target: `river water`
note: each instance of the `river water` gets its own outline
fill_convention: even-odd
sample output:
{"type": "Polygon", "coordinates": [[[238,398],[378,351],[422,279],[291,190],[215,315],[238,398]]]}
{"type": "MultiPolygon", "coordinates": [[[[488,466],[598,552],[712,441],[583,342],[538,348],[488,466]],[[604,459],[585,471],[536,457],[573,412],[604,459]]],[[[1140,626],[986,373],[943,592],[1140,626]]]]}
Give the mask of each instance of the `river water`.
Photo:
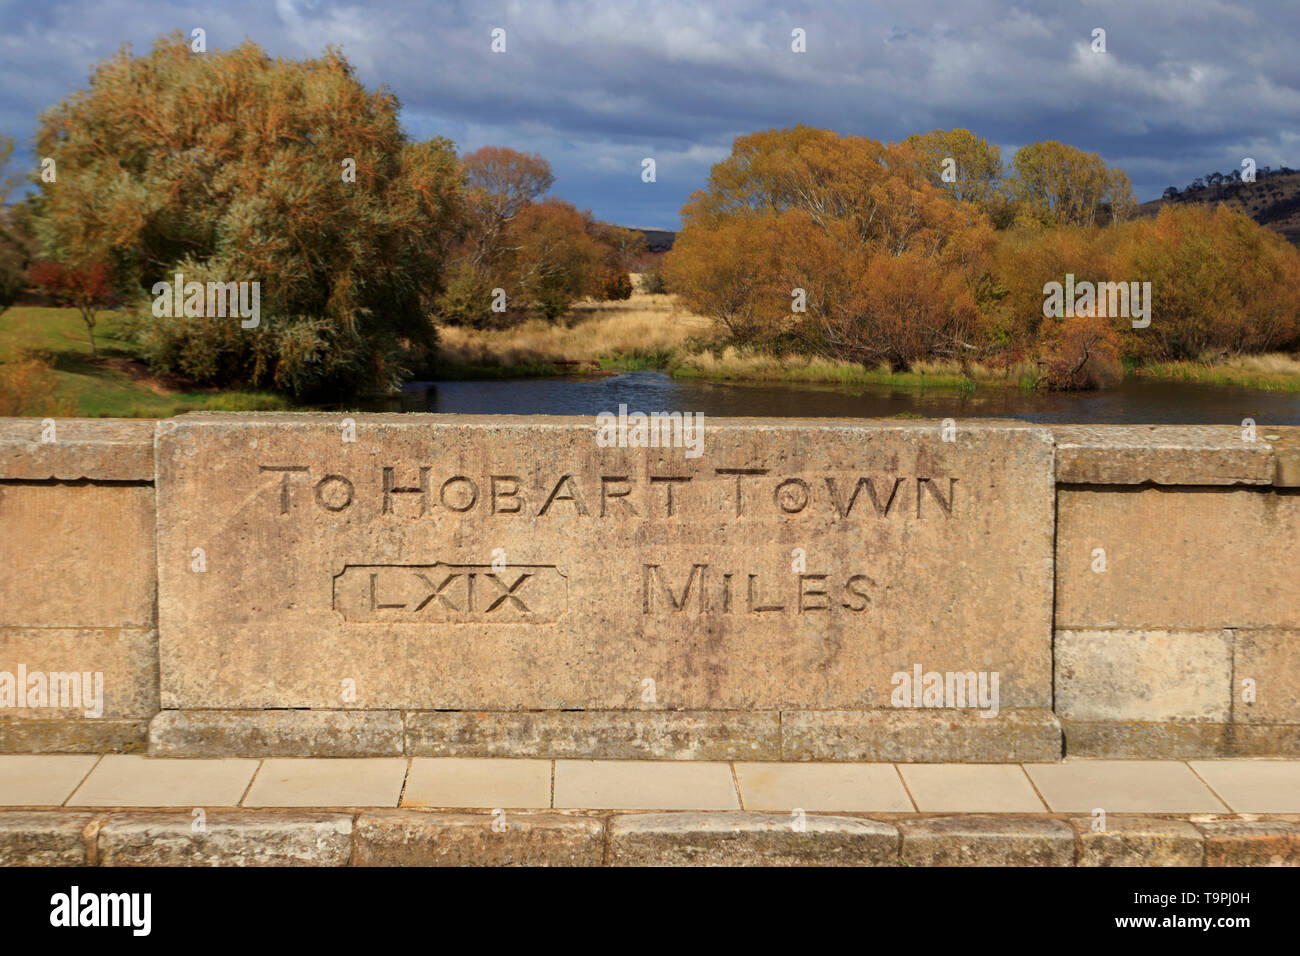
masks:
{"type": "Polygon", "coordinates": [[[411,384],[400,398],[376,405],[372,409],[478,414],[533,414],[593,416],[626,405],[629,412],[697,412],[709,417],[847,417],[1008,418],[1040,423],[1108,424],[1239,424],[1248,417],[1260,425],[1300,425],[1300,394],[1188,383],[1127,381],[1112,389],[1088,392],[1024,391],[1016,388],[926,389],[874,385],[838,386],[721,383],[691,379],[678,380],[660,372],[639,371],[600,377],[457,381],[411,384]]]}

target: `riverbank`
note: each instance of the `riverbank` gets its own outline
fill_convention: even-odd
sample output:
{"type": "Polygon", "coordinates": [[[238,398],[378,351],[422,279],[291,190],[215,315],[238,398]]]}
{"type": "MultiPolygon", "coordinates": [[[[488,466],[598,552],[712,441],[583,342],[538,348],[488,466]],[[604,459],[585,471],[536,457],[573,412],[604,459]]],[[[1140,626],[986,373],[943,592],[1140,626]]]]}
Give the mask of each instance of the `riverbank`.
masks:
{"type": "MultiPolygon", "coordinates": [[[[870,370],[858,364],[797,356],[782,357],[744,352],[731,346],[718,351],[710,347],[711,322],[676,306],[672,296],[635,294],[626,302],[584,303],[557,324],[534,320],[506,330],[477,330],[458,327],[441,328],[441,358],[437,377],[446,380],[507,379],[606,371],[661,370],[678,379],[820,385],[883,385],[908,388],[1037,388],[1039,375],[1033,363],[1023,362],[1004,367],[983,363],[919,362],[906,372],[895,372],[885,365],[870,370]]],[[[1172,362],[1125,368],[1125,379],[1182,382],[1300,393],[1300,357],[1275,353],[1202,362],[1172,362]]]]}
{"type": "Polygon", "coordinates": [[[0,314],[0,415],[148,418],[168,417],[192,410],[235,411],[281,410],[292,406],[284,397],[266,392],[200,388],[177,377],[157,374],[142,361],[135,346],[123,333],[124,312],[101,312],[97,318],[95,335],[98,357],[92,358],[86,326],[75,309],[16,306],[0,314]]]}

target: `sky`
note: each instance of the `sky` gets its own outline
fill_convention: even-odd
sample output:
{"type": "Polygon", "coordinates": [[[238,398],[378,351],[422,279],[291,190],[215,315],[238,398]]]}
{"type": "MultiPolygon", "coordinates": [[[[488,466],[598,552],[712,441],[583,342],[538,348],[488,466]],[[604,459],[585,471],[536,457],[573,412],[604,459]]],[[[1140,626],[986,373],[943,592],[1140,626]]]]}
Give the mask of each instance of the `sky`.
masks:
{"type": "Polygon", "coordinates": [[[368,87],[386,86],[399,96],[404,127],[416,139],[447,135],[464,153],[488,144],[541,153],[557,174],[552,193],[621,225],[676,229],[679,209],[741,134],[802,123],[890,142],[934,128],[966,127],[1000,146],[1005,160],[1024,143],[1054,138],[1094,153],[1129,173],[1140,202],[1213,170],[1228,172],[1249,156],[1260,166],[1300,168],[1300,11],[1295,0],[1113,0],[1000,3],[983,0],[791,3],[693,0],[528,0],[524,2],[271,0],[176,3],[135,0],[0,0],[0,130],[19,141],[19,163],[35,165],[31,144],[39,112],[86,84],[92,65],[125,45],[142,54],[160,34],[203,28],[210,51],[252,40],[272,54],[303,60],[338,45],[368,87]],[[642,181],[643,159],[655,159],[655,182],[642,181]],[[495,29],[505,30],[505,53],[492,52],[495,29]],[[793,30],[803,30],[805,53],[792,50],[793,30]],[[1096,29],[1105,30],[1105,53],[1093,51],[1096,29]]]}

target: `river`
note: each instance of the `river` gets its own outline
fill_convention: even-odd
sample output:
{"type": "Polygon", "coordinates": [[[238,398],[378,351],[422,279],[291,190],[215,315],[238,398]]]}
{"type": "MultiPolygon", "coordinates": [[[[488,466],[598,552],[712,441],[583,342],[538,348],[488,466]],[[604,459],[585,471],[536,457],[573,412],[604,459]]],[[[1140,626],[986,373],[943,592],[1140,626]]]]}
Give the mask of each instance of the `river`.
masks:
{"type": "Polygon", "coordinates": [[[475,414],[532,414],[593,416],[601,412],[617,413],[621,403],[631,411],[699,412],[708,417],[850,417],[1007,418],[1039,423],[1111,424],[1239,424],[1248,417],[1260,425],[1300,425],[1300,394],[1201,384],[1129,380],[1107,391],[1057,392],[1011,388],[979,388],[973,391],[868,385],[748,384],[672,378],[660,372],[640,371],[608,376],[412,383],[400,398],[371,404],[370,409],[475,414]]]}

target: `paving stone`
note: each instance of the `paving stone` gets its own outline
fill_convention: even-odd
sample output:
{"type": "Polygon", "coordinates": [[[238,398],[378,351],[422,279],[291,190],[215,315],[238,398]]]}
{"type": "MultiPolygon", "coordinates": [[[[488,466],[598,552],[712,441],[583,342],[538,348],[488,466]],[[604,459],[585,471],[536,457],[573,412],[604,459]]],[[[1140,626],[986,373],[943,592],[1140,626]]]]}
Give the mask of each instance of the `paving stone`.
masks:
{"type": "Polygon", "coordinates": [[[0,806],[58,806],[63,804],[101,758],[94,755],[0,755],[0,806]]]}
{"type": "Polygon", "coordinates": [[[604,823],[600,818],[557,814],[507,811],[503,814],[454,814],[399,810],[362,812],[356,826],[356,864],[364,866],[599,866],[602,862],[604,847],[604,823]]]}
{"type": "Polygon", "coordinates": [[[902,836],[902,859],[905,864],[916,866],[1073,866],[1075,854],[1074,830],[1061,820],[1021,816],[984,817],[964,815],[898,820],[898,826],[902,836]]]}
{"type": "Polygon", "coordinates": [[[649,809],[672,810],[723,810],[740,809],[730,766],[726,763],[702,762],[600,761],[558,760],[555,765],[554,806],[558,809],[649,809]]]}
{"type": "Polygon", "coordinates": [[[1241,813],[1300,813],[1300,760],[1221,760],[1217,761],[1192,761],[1190,766],[1232,810],[1241,813]]]}
{"type": "Polygon", "coordinates": [[[881,866],[898,865],[899,835],[894,825],[872,820],[838,816],[746,813],[685,813],[623,814],[614,816],[609,823],[610,864],[628,866],[797,866],[816,865],[881,866]]]}
{"type": "Polygon", "coordinates": [[[336,758],[316,759],[271,758],[264,760],[243,802],[244,807],[397,807],[406,775],[408,761],[404,758],[336,758]]]}
{"type": "Polygon", "coordinates": [[[1204,840],[1199,830],[1187,821],[1155,817],[1106,814],[1104,818],[1071,817],[1079,842],[1078,865],[1093,867],[1122,866],[1202,866],[1204,852],[1204,840]],[[1094,831],[1093,826],[1104,822],[1104,830],[1094,831]]]}
{"type": "Polygon", "coordinates": [[[465,808],[516,808],[545,809],[551,806],[551,764],[550,760],[471,758],[413,758],[402,797],[402,807],[465,808]]]}
{"type": "Polygon", "coordinates": [[[68,801],[69,806],[126,807],[232,807],[238,804],[259,765],[256,760],[224,759],[154,759],[137,755],[109,755],[104,757],[68,801]]]}
{"type": "Polygon", "coordinates": [[[1099,808],[1108,813],[1174,813],[1223,812],[1227,809],[1184,763],[1172,761],[1130,760],[1072,760],[1056,765],[1031,764],[1025,766],[1025,770],[1052,812],[1090,813],[1099,808]]]}
{"type": "Polygon", "coordinates": [[[980,813],[1000,812],[1021,813],[1045,812],[1046,808],[1035,792],[1023,769],[1018,765],[902,764],[899,769],[919,812],[955,812],[980,813]]]}
{"type": "Polygon", "coordinates": [[[200,819],[191,814],[161,813],[124,813],[111,815],[99,830],[98,845],[101,866],[347,866],[352,854],[352,816],[343,814],[216,812],[207,813],[200,819]]]}
{"type": "Polygon", "coordinates": [[[894,766],[890,764],[765,762],[761,763],[737,762],[734,767],[744,809],[754,811],[791,811],[798,808],[808,812],[911,812],[914,808],[894,766]]]}

